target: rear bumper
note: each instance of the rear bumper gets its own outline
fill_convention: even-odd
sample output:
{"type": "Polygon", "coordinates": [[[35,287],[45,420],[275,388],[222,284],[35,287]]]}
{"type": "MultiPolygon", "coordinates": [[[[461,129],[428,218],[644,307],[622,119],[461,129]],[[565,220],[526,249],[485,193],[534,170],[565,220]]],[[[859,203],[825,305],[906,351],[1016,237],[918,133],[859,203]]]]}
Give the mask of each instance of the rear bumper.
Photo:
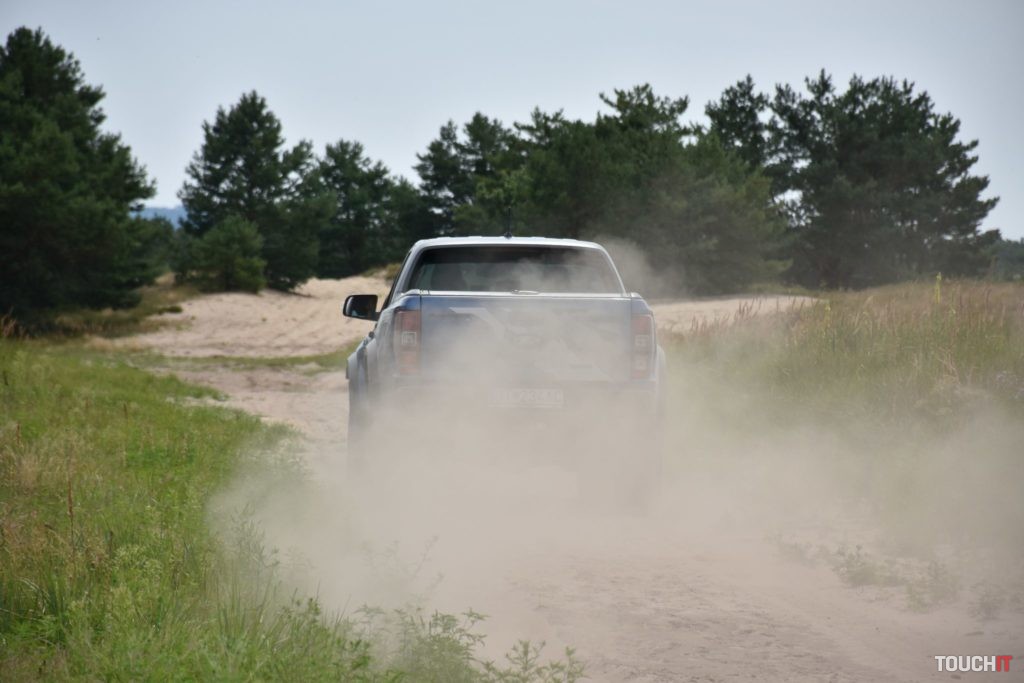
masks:
{"type": "Polygon", "coordinates": [[[457,453],[471,454],[475,457],[513,457],[537,462],[588,463],[616,458],[625,453],[643,459],[660,432],[659,385],[654,381],[564,383],[557,385],[528,385],[525,389],[560,389],[564,400],[560,406],[494,405],[490,399],[494,387],[480,384],[457,384],[406,380],[383,393],[375,417],[374,440],[383,452],[405,450],[422,454],[457,453]]]}
{"type": "Polygon", "coordinates": [[[547,416],[552,419],[625,413],[633,416],[645,414],[655,415],[658,409],[659,385],[654,381],[551,383],[541,381],[498,386],[481,384],[447,383],[414,379],[404,379],[393,386],[385,402],[391,409],[404,413],[462,414],[469,413],[480,416],[516,414],[520,415],[547,416]]]}

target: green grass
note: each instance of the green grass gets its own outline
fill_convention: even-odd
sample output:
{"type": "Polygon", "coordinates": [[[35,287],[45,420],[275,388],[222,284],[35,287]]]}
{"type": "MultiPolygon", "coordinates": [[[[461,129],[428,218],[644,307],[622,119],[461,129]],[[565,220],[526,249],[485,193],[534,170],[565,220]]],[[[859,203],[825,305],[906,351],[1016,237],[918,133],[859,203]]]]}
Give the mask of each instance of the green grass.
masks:
{"type": "Polygon", "coordinates": [[[52,347],[40,342],[0,342],[0,404],[4,408],[0,434],[0,635],[4,641],[0,678],[29,678],[35,675],[140,678],[157,671],[201,675],[205,666],[200,642],[220,618],[209,602],[221,587],[216,576],[217,544],[206,528],[205,501],[229,476],[242,449],[270,448],[284,436],[282,430],[264,427],[254,418],[240,413],[183,405],[184,399],[206,397],[208,391],[139,372],[107,358],[66,347],[52,347]]]}
{"type": "Polygon", "coordinates": [[[580,678],[580,665],[568,652],[565,659],[541,664],[535,646],[522,644],[502,667],[478,658],[477,614],[469,623],[438,614],[426,619],[414,610],[389,613],[371,630],[357,620],[323,614],[314,598],[282,594],[271,550],[265,549],[256,530],[242,518],[228,535],[211,532],[208,502],[244,464],[247,469],[262,468],[276,478],[304,476],[295,462],[282,455],[292,434],[241,412],[197,405],[191,400],[211,396],[213,392],[135,369],[117,357],[87,351],[72,343],[0,340],[0,680],[402,680],[571,681],[580,678]]]}
{"type": "Polygon", "coordinates": [[[247,371],[264,369],[292,371],[308,375],[329,371],[344,370],[348,355],[355,349],[355,343],[338,351],[325,354],[305,356],[268,357],[226,356],[186,357],[166,356],[147,351],[127,351],[119,352],[119,356],[134,367],[152,370],[156,369],[176,371],[199,370],[206,368],[214,368],[232,371],[247,371]]]}
{"type": "MultiPolygon", "coordinates": [[[[173,276],[167,272],[153,284],[139,288],[140,301],[135,307],[120,309],[79,309],[57,312],[29,323],[27,332],[34,336],[63,337],[79,337],[85,335],[108,337],[120,337],[156,329],[163,324],[159,316],[164,313],[180,313],[182,309],[180,303],[199,295],[199,290],[193,286],[175,284],[173,276]]],[[[0,318],[0,329],[3,322],[0,318]]]]}

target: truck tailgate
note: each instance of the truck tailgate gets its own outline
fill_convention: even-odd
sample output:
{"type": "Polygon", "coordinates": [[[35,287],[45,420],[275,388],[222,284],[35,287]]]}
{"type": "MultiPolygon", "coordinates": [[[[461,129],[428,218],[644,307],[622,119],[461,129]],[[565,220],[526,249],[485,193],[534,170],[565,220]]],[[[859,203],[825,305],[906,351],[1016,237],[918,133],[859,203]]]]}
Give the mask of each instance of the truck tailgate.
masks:
{"type": "Polygon", "coordinates": [[[423,294],[421,298],[422,331],[420,376],[442,382],[463,383],[487,383],[499,386],[541,387],[580,382],[619,382],[629,379],[630,329],[631,302],[627,297],[612,295],[466,294],[423,294]]]}

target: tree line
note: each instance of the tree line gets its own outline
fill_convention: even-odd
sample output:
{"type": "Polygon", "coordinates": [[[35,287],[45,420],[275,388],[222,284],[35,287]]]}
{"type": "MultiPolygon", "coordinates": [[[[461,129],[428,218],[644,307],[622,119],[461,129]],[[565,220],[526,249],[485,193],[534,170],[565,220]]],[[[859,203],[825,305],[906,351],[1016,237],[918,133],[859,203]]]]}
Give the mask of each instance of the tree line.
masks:
{"type": "Polygon", "coordinates": [[[977,142],[960,140],[960,122],[951,114],[937,112],[929,94],[904,80],[854,77],[841,89],[825,71],[805,80],[802,90],[782,84],[762,92],[748,75],[704,107],[706,124],[685,123],[690,100],[661,96],[646,84],[600,96],[604,109],[591,122],[535,109],[526,120],[508,125],[479,112],[463,124],[447,121],[418,157],[416,184],[392,173],[353,140],[338,139],[318,154],[307,140],[286,146],[281,123],[260,94],[250,92],[203,124],[203,142],[188,165],[179,196],[188,215],[177,232],[165,220],[139,218],[141,203],[155,188],[119,136],[101,131],[103,90],[87,84],[77,61],[42,32],[21,28],[9,35],[0,55],[0,310],[22,315],[74,306],[126,306],[134,303],[136,290],[169,265],[178,277],[214,290],[293,289],[311,277],[343,277],[398,260],[413,241],[430,236],[513,233],[632,242],[659,275],[660,294],[728,292],[779,279],[811,287],[863,287],[933,274],[976,275],[1008,268],[1020,256],[1015,244],[979,227],[998,199],[983,197],[989,180],[972,172],[977,142]]]}

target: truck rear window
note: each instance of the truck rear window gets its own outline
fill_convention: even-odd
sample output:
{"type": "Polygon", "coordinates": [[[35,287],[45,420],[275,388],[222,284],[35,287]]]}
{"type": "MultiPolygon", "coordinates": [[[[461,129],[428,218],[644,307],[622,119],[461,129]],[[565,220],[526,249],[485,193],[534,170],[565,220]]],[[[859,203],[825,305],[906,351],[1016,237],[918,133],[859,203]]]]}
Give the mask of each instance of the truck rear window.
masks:
{"type": "Polygon", "coordinates": [[[622,294],[621,283],[606,256],[598,250],[560,247],[508,246],[454,246],[427,249],[421,253],[405,290],[415,289],[445,291],[505,292],[528,291],[544,293],[622,294]]]}

